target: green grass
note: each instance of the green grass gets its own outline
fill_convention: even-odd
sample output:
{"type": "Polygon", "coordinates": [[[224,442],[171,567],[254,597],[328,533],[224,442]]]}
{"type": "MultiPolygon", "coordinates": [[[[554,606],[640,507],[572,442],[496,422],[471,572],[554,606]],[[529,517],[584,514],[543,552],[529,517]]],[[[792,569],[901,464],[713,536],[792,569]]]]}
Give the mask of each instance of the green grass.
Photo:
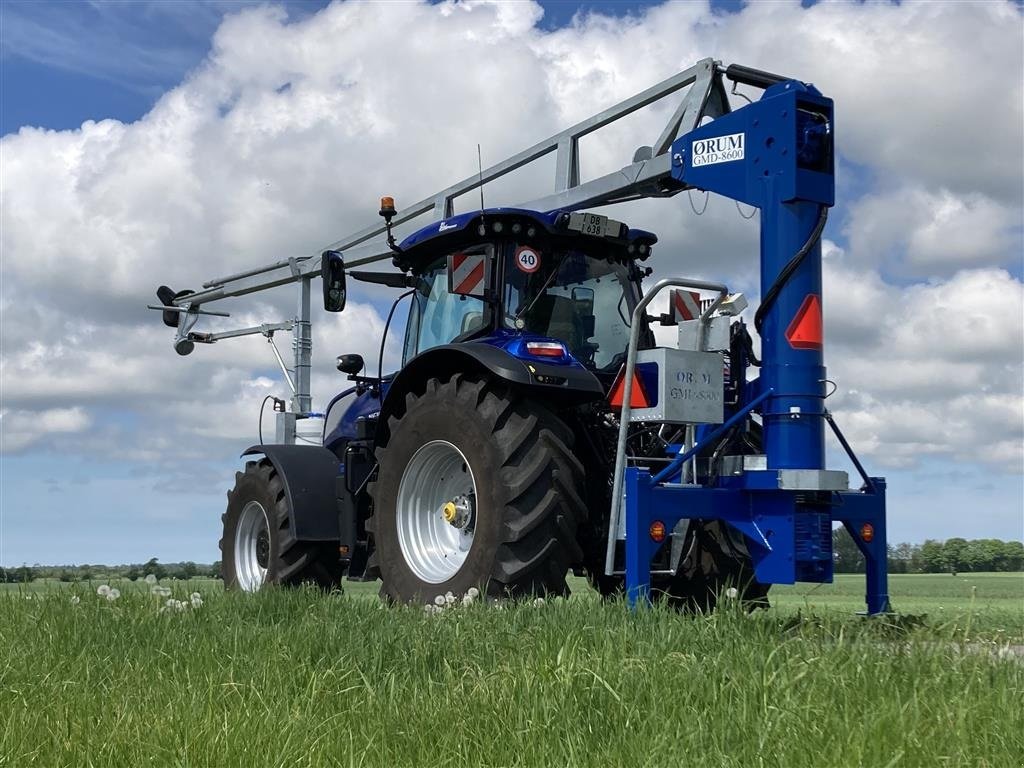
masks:
{"type": "Polygon", "coordinates": [[[749,616],[730,609],[709,617],[681,617],[660,609],[631,614],[620,604],[602,604],[585,594],[571,600],[490,608],[478,604],[432,616],[410,608],[386,608],[372,598],[376,585],[353,584],[345,596],[278,590],[256,596],[224,595],[211,580],[172,585],[179,599],[197,588],[205,595],[202,607],[168,615],[140,584],[119,584],[123,597],[112,603],[96,596],[93,585],[51,585],[0,593],[0,766],[332,766],[450,766],[477,765],[586,766],[1019,766],[1024,763],[1024,663],[977,637],[998,638],[999,616],[1022,612],[1021,576],[991,575],[893,577],[893,600],[930,616],[912,629],[846,615],[858,607],[862,580],[844,577],[827,590],[777,589],[779,608],[749,616]],[[930,619],[934,599],[947,611],[959,605],[952,618],[930,619]]]}
{"type": "MultiPolygon", "coordinates": [[[[967,573],[954,576],[947,574],[896,574],[890,576],[890,594],[894,610],[901,614],[913,615],[940,633],[950,630],[966,630],[975,637],[996,639],[1005,637],[1024,644],[1024,573],[967,573]]],[[[840,616],[864,610],[864,577],[860,575],[837,575],[834,584],[782,586],[773,587],[770,594],[772,602],[781,612],[800,610],[804,612],[840,616]]]]}

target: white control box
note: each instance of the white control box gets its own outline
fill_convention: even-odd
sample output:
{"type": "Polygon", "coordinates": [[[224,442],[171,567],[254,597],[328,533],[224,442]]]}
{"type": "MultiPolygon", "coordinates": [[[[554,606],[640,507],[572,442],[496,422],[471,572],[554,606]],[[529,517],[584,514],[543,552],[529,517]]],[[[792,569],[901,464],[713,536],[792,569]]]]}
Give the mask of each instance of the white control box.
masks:
{"type": "Polygon", "coordinates": [[[724,396],[723,355],[718,352],[700,352],[662,348],[638,351],[636,373],[652,406],[645,408],[633,408],[630,413],[630,422],[660,422],[680,424],[718,424],[724,421],[724,396]]]}

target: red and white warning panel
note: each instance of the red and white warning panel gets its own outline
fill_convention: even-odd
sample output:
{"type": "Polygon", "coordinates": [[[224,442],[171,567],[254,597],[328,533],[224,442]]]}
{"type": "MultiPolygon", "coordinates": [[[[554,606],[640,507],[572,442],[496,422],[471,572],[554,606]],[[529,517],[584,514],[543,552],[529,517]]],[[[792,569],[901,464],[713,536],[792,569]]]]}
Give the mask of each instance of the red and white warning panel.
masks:
{"type": "Polygon", "coordinates": [[[701,299],[699,293],[692,291],[677,289],[671,291],[671,312],[676,323],[680,322],[694,320],[699,318],[701,314],[701,299]]]}
{"type": "Polygon", "coordinates": [[[474,254],[456,253],[449,256],[449,287],[451,293],[460,295],[481,296],[485,293],[488,261],[487,254],[483,253],[474,254]]]}

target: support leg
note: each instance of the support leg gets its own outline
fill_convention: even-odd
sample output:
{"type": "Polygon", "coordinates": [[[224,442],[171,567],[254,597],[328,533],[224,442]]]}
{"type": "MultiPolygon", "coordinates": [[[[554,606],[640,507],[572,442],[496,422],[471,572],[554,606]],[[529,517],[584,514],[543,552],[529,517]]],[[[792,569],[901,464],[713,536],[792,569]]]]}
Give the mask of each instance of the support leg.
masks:
{"type": "Polygon", "coordinates": [[[651,555],[648,532],[646,528],[646,516],[641,514],[641,510],[648,510],[650,506],[650,485],[648,473],[633,467],[626,469],[624,481],[626,537],[625,545],[626,559],[625,577],[627,601],[631,609],[635,609],[638,601],[644,605],[650,605],[650,563],[651,555]]]}
{"type": "MultiPolygon", "coordinates": [[[[842,522],[865,558],[866,564],[866,607],[868,616],[891,612],[887,582],[888,573],[885,492],[886,484],[884,478],[870,478],[877,492],[868,494],[859,494],[855,497],[845,496],[849,501],[857,500],[856,509],[845,511],[840,506],[838,514],[834,514],[833,518],[842,522]],[[870,526],[870,541],[865,540],[865,526],[870,526]]],[[[847,508],[855,505],[847,504],[847,508]]]]}

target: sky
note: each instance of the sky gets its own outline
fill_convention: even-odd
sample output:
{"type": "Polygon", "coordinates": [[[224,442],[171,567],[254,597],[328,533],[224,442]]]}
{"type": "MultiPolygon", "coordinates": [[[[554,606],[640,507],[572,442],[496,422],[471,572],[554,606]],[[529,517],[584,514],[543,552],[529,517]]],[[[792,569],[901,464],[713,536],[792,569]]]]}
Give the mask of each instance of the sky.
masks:
{"type": "MultiPolygon", "coordinates": [[[[871,473],[888,476],[890,540],[963,537],[1024,538],[1024,375],[1022,15],[1015,3],[465,2],[22,2],[3,0],[0,17],[0,564],[217,560],[220,518],[241,450],[256,441],[259,404],[267,394],[287,396],[272,353],[261,336],[223,342],[180,359],[171,347],[172,334],[146,306],[158,284],[194,288],[210,278],[291,256],[303,256],[375,220],[379,195],[410,203],[475,172],[477,143],[489,165],[706,57],[788,74],[813,83],[836,102],[837,196],[824,243],[826,365],[838,388],[828,405],[871,473]]],[[[757,303],[758,220],[726,199],[695,194],[618,206],[613,216],[659,234],[654,273],[725,281],[757,303]]],[[[375,360],[392,294],[386,288],[358,285],[341,316],[314,311],[314,410],[347,384],[331,365],[336,354],[354,352],[375,360]]],[[[637,146],[654,143],[675,104],[649,109],[581,143],[583,180],[626,166],[637,146]]],[[[214,305],[233,314],[208,329],[285,319],[295,313],[293,287],[214,305]]],[[[549,192],[554,163],[487,186],[488,205],[517,203],[549,192]]],[[[385,367],[398,361],[401,322],[385,346],[385,367]]]]}

